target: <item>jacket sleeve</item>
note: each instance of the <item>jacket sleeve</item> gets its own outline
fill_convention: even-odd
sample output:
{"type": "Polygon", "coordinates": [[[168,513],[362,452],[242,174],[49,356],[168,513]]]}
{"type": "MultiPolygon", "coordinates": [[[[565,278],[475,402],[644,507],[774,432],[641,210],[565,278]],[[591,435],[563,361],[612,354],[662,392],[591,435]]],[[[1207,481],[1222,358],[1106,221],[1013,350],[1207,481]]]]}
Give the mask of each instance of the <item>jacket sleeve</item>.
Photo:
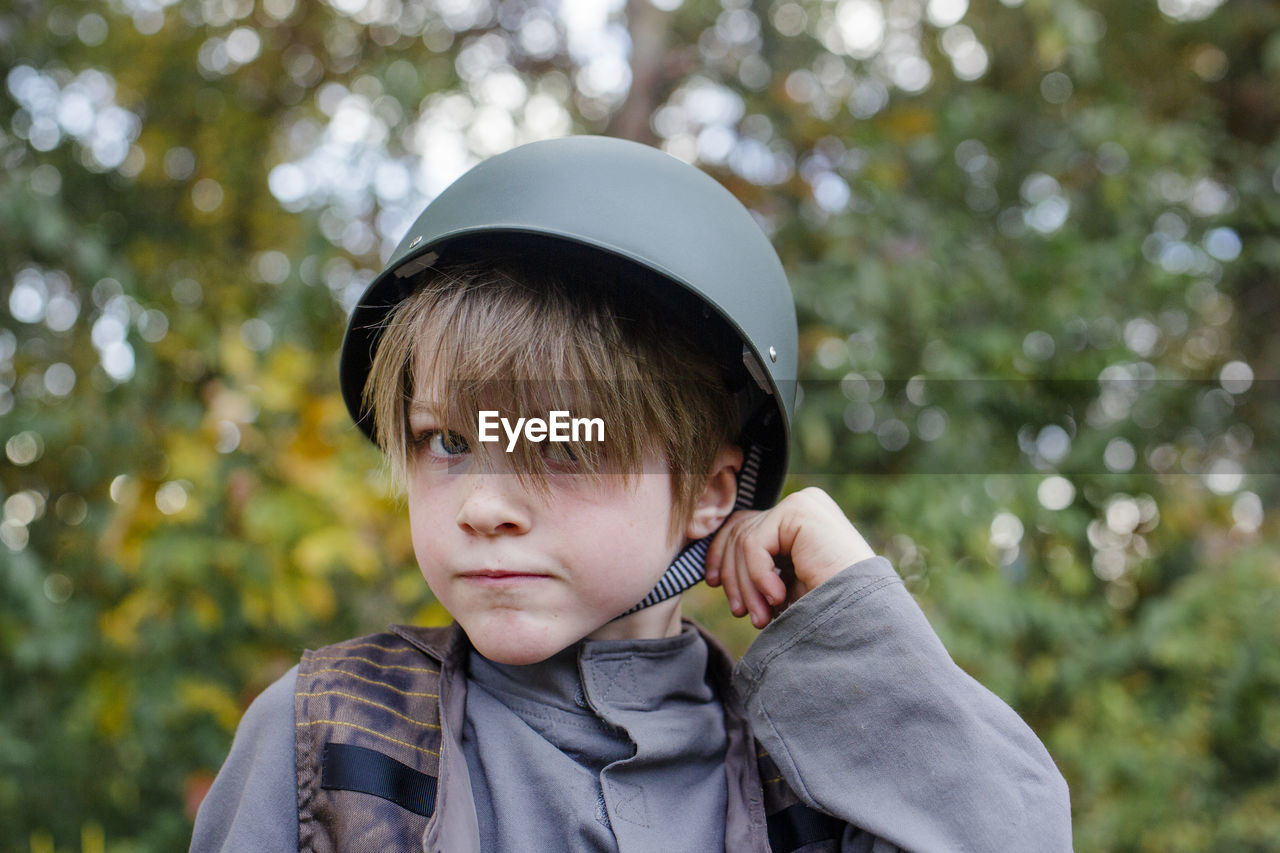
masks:
{"type": "Polygon", "coordinates": [[[296,666],[259,695],[249,707],[239,725],[229,754],[198,810],[190,849],[191,853],[275,853],[298,850],[297,775],[295,756],[294,695],[297,673],[296,666]]]}
{"type": "MultiPolygon", "coordinates": [[[[956,666],[888,561],[878,557],[855,564],[802,597],[762,631],[735,670],[734,680],[756,735],[794,791],[806,804],[875,836],[876,851],[888,845],[916,852],[1011,850],[1071,851],[1070,805],[1066,784],[1043,745],[1011,708],[956,666]]],[[[868,845],[864,835],[845,831],[846,842],[860,836],[859,849],[868,845]]]]}

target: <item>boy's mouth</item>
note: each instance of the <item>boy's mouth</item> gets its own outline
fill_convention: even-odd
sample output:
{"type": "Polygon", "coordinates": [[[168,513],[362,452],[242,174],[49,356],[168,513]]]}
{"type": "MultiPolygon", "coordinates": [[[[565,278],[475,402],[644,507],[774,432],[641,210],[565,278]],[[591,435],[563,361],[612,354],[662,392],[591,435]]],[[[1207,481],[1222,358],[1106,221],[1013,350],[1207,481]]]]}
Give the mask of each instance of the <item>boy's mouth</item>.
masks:
{"type": "Polygon", "coordinates": [[[542,573],[526,571],[489,569],[461,572],[462,579],[484,584],[498,584],[545,579],[550,576],[542,573]]]}

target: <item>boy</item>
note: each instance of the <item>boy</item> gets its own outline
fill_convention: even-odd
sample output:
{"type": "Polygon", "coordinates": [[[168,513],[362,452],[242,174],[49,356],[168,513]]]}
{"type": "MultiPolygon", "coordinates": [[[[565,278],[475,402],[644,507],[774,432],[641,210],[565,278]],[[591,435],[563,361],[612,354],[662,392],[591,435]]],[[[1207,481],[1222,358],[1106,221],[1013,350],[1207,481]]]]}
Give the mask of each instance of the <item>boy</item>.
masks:
{"type": "Polygon", "coordinates": [[[315,651],[253,704],[197,820],[192,850],[660,851],[925,850],[1069,850],[1070,820],[1066,787],[1042,745],[1013,712],[954,665],[886,561],[878,559],[828,495],[810,488],[775,503],[785,471],[796,361],[795,313],[777,257],[747,212],[709,177],[651,148],[603,138],[571,138],[526,145],[475,167],[428,207],[353,312],[340,366],[344,396],[356,422],[383,449],[406,489],[415,554],[431,590],[457,620],[454,629],[398,629],[315,651]],[[724,587],[732,612],[763,630],[736,670],[716,642],[680,619],[679,594],[703,575],[724,587]]]}

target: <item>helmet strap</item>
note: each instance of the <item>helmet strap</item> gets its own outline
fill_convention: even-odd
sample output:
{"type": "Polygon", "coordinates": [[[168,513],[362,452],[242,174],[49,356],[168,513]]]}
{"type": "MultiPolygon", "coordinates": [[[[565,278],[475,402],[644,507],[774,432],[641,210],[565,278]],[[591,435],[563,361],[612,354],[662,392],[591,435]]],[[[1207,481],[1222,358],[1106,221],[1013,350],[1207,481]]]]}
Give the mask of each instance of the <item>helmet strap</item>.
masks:
{"type": "MultiPolygon", "coordinates": [[[[625,616],[673,597],[692,587],[705,578],[705,564],[707,552],[715,533],[691,543],[681,550],[651,592],[639,603],[621,615],[625,616]]],[[[762,453],[762,445],[753,444],[747,449],[742,467],[738,475],[738,487],[734,510],[752,508],[762,453]]]]}

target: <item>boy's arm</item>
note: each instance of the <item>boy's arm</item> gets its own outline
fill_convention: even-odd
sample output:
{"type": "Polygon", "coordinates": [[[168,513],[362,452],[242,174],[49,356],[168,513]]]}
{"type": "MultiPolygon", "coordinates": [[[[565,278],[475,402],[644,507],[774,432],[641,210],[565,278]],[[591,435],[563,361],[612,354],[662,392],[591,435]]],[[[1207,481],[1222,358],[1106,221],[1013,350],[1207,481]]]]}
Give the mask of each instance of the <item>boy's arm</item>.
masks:
{"type": "Polygon", "coordinates": [[[259,695],[249,707],[239,725],[229,754],[201,805],[196,818],[190,853],[225,853],[247,851],[297,851],[298,845],[297,790],[295,752],[294,695],[297,672],[296,666],[259,695]]]}
{"type": "Polygon", "coordinates": [[[758,737],[793,789],[807,804],[902,848],[911,851],[1071,850],[1070,806],[1066,785],[1043,745],[1012,709],[956,666],[888,562],[874,556],[829,497],[807,491],[801,500],[740,519],[709,557],[709,578],[728,587],[726,575],[738,575],[730,600],[749,601],[752,586],[760,598],[776,603],[784,587],[771,566],[762,571],[779,583],[746,569],[747,562],[761,563],[754,550],[793,558],[796,576],[786,597],[794,602],[782,614],[755,622],[770,621],[736,669],[735,680],[758,737]],[[844,570],[809,571],[839,543],[853,552],[844,570]]]}

